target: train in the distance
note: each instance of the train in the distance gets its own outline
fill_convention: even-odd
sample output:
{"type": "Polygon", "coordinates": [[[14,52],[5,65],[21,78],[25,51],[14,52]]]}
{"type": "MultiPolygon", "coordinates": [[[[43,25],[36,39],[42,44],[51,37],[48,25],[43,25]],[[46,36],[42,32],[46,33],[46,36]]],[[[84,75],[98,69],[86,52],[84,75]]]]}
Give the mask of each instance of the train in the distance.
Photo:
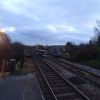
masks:
{"type": "Polygon", "coordinates": [[[47,50],[35,49],[35,51],[37,51],[39,56],[43,57],[52,56],[59,58],[63,56],[62,55],[57,53],[48,52],[47,50]]]}

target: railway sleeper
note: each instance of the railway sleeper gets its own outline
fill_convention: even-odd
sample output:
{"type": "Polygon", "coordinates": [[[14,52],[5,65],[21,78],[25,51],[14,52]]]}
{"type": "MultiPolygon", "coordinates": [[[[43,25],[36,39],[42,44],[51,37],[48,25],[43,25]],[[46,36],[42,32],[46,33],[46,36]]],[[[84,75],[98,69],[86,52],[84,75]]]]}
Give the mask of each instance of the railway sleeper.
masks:
{"type": "Polygon", "coordinates": [[[58,84],[53,83],[55,84],[51,83],[49,84],[53,87],[65,86],[66,88],[66,84],[64,83],[58,83],[60,84],[56,83],[58,84]]]}
{"type": "Polygon", "coordinates": [[[72,89],[55,89],[57,90],[53,89],[54,91],[54,93],[58,94],[63,93],[61,94],[68,93],[72,93],[72,89]]]}
{"type": "Polygon", "coordinates": [[[50,76],[46,75],[47,78],[54,79],[62,79],[56,76],[50,76]]]}
{"type": "Polygon", "coordinates": [[[48,81],[56,81],[61,82],[61,80],[57,78],[50,78],[46,77],[48,81]]]}
{"type": "Polygon", "coordinates": [[[60,82],[54,81],[49,81],[50,84],[59,84],[66,85],[60,82]]]}
{"type": "Polygon", "coordinates": [[[60,80],[48,80],[49,82],[54,83],[64,83],[60,80]]]}
{"type": "Polygon", "coordinates": [[[86,81],[83,79],[79,77],[70,77],[69,80],[71,83],[78,85],[82,84],[86,84],[86,81]]]}
{"type": "Polygon", "coordinates": [[[58,77],[54,74],[50,75],[45,73],[45,75],[49,77],[53,77],[57,78],[58,77]]]}
{"type": "Polygon", "coordinates": [[[58,94],[57,96],[58,100],[73,100],[79,98],[79,95],[75,93],[65,93],[61,94],[58,94]]]}
{"type": "Polygon", "coordinates": [[[55,77],[50,77],[46,76],[48,79],[49,80],[53,81],[56,80],[61,80],[61,78],[55,77]]]}
{"type": "Polygon", "coordinates": [[[61,86],[63,87],[56,87],[52,88],[56,90],[57,88],[58,90],[63,89],[69,89],[69,87],[61,86]]]}

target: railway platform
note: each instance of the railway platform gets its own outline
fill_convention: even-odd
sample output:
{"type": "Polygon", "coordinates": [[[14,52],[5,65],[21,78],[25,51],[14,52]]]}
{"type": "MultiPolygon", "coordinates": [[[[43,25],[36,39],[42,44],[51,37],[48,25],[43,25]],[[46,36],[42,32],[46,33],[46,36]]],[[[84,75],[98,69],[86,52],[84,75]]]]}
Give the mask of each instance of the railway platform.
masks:
{"type": "Polygon", "coordinates": [[[33,74],[24,75],[10,76],[4,79],[0,79],[0,100],[43,100],[42,92],[41,91],[36,78],[35,73],[31,73],[33,74]]]}

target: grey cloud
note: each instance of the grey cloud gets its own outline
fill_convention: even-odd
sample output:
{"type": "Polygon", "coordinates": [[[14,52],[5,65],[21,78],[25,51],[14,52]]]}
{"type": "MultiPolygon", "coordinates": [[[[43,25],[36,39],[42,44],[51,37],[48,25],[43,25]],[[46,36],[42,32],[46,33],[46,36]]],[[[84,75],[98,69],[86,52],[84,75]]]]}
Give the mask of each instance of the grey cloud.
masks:
{"type": "Polygon", "coordinates": [[[39,0],[5,0],[7,1],[2,0],[0,3],[2,6],[3,2],[7,2],[6,3],[5,7],[0,6],[0,27],[8,27],[12,26],[16,28],[16,31],[12,33],[8,33],[12,40],[15,41],[17,40],[27,44],[45,43],[52,44],[62,44],[66,42],[67,41],[73,41],[77,43],[82,42],[88,41],[93,35],[93,29],[90,28],[88,24],[94,23],[96,19],[100,17],[100,11],[99,13],[100,5],[100,1],[98,0],[41,0],[43,1],[39,0]],[[64,24],[72,26],[79,30],[78,32],[65,32],[61,31],[57,32],[50,32],[47,28],[46,30],[46,26],[51,25],[61,25],[64,24]],[[15,8],[11,10],[11,6],[15,8]],[[19,9],[18,10],[18,11],[15,10],[19,9]]]}

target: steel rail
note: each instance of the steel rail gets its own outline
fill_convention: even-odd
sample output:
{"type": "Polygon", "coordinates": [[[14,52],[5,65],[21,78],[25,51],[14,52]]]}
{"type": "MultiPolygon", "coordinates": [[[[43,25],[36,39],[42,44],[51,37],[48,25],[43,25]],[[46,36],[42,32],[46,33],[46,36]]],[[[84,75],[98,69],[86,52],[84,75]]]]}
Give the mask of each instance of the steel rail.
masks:
{"type": "MultiPolygon", "coordinates": [[[[89,98],[78,89],[70,82],[66,79],[55,69],[45,61],[41,58],[40,58],[43,62],[44,63],[47,65],[48,65],[49,69],[50,68],[57,74],[68,84],[79,94],[83,97],[81,98],[84,98],[86,100],[91,100],[89,98]]],[[[58,100],[54,92],[53,91],[53,90],[45,76],[41,68],[40,67],[40,66],[36,60],[35,58],[35,62],[36,61],[38,66],[41,71],[42,74],[45,79],[45,80],[47,83],[51,91],[55,98],[55,100],[58,100]]]]}
{"type": "MultiPolygon", "coordinates": [[[[63,63],[63,62],[60,62],[60,60],[58,60],[59,59],[53,58],[52,60],[51,58],[48,58],[50,60],[54,62],[67,69],[68,70],[78,75],[78,76],[83,77],[84,79],[86,79],[96,85],[97,87],[100,87],[100,83],[95,82],[95,81],[89,78],[89,76],[84,76],[84,75],[82,75],[82,72],[79,71],[83,71],[83,72],[86,72],[83,70],[79,68],[77,68],[75,67],[74,69],[68,68],[68,67],[66,67],[66,65],[62,65],[61,63],[63,63]],[[77,69],[79,69],[77,70],[77,69]],[[75,68],[76,68],[76,69],[75,68]],[[75,69],[75,70],[74,69],[75,69]]],[[[69,66],[74,67],[74,65],[72,66],[72,65],[68,64],[69,66]]],[[[93,75],[95,75],[93,74],[93,75]]],[[[67,64],[67,63],[66,63],[67,64]]],[[[89,74],[90,75],[90,74],[89,74]]],[[[96,77],[96,76],[95,76],[96,77]]]]}
{"type": "Polygon", "coordinates": [[[78,67],[77,66],[77,65],[72,64],[58,59],[54,57],[53,58],[60,62],[64,63],[73,67],[82,71],[87,73],[91,75],[95,75],[93,76],[100,78],[100,76],[96,75],[96,74],[85,70],[78,67]]]}
{"type": "Polygon", "coordinates": [[[42,75],[44,79],[50,90],[55,100],[57,100],[57,99],[51,87],[46,78],[39,65],[35,57],[33,56],[34,59],[42,75]]]}

